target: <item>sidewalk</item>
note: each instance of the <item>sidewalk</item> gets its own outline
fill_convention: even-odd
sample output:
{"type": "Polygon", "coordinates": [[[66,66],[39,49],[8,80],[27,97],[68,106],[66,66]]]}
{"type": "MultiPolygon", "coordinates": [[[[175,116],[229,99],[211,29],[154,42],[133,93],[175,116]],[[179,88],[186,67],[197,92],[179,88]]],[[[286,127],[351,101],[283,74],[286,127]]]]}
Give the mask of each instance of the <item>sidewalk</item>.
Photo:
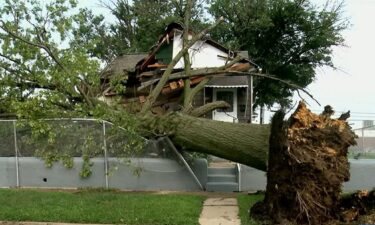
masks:
{"type": "Polygon", "coordinates": [[[202,212],[201,213],[199,221],[200,225],[240,225],[241,223],[238,214],[239,211],[236,198],[208,198],[204,203],[202,212]]]}

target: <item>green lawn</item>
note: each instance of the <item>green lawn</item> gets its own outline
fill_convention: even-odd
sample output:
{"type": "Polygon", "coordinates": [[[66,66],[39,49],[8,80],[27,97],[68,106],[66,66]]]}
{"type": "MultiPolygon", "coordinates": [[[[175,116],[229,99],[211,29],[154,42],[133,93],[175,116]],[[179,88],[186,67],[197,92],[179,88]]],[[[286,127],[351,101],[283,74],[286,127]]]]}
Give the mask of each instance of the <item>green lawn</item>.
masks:
{"type": "Polygon", "coordinates": [[[348,156],[349,158],[360,159],[375,159],[375,153],[371,152],[349,152],[348,156]]]}
{"type": "Polygon", "coordinates": [[[254,195],[248,195],[242,194],[237,196],[238,203],[239,207],[239,215],[241,220],[241,224],[244,225],[259,225],[254,220],[249,217],[249,210],[256,202],[261,201],[264,197],[265,196],[260,194],[254,195]]]}
{"type": "Polygon", "coordinates": [[[161,195],[148,193],[101,192],[95,191],[67,192],[55,191],[20,190],[0,189],[0,221],[37,221],[85,223],[107,223],[139,225],[187,225],[198,224],[198,220],[202,207],[202,202],[205,200],[206,196],[174,194],[161,195]]]}

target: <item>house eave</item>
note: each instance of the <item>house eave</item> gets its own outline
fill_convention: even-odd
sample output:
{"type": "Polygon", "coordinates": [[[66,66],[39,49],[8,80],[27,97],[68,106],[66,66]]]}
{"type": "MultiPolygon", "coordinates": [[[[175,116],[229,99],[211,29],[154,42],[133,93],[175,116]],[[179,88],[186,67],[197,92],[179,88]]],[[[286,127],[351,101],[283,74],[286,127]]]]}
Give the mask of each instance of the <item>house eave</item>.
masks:
{"type": "Polygon", "coordinates": [[[246,88],[249,86],[247,85],[205,85],[206,88],[246,88]]]}

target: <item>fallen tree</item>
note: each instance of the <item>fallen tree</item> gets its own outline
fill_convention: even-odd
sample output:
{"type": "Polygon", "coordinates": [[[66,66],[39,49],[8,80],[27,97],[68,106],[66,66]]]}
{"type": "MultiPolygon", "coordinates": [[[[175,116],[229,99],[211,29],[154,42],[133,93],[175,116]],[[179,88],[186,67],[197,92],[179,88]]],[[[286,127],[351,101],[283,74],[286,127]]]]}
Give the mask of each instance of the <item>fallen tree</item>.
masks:
{"type": "MultiPolygon", "coordinates": [[[[245,124],[235,124],[209,120],[176,113],[157,118],[154,123],[158,125],[157,130],[153,127],[154,132],[163,133],[170,136],[175,144],[181,146],[184,150],[202,152],[214,155],[247,165],[267,172],[267,186],[264,201],[256,204],[251,210],[251,215],[256,218],[268,221],[272,224],[311,224],[316,225],[340,222],[351,222],[355,220],[367,210],[372,209],[373,193],[360,199],[356,194],[350,202],[341,197],[341,186],[350,178],[347,154],[350,146],[356,144],[355,140],[356,136],[346,121],[349,117],[349,113],[344,113],[338,119],[331,118],[334,112],[330,106],[326,106],[323,112],[319,115],[312,113],[306,106],[304,102],[300,102],[296,110],[286,122],[284,112],[278,111],[273,118],[271,125],[245,124]],[[235,134],[229,137],[228,133],[235,134]],[[168,126],[160,126],[164,123],[168,126]]],[[[144,124],[151,124],[148,120],[144,124]]]]}

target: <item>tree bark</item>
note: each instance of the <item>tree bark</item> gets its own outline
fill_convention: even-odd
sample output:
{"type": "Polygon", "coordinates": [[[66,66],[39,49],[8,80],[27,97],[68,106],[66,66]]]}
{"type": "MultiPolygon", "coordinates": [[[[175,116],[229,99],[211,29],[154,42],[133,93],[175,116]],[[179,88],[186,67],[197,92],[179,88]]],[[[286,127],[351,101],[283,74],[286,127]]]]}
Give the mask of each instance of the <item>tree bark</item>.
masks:
{"type": "Polygon", "coordinates": [[[225,109],[230,108],[230,104],[224,101],[214,101],[216,102],[211,102],[197,108],[191,111],[189,115],[193,116],[194,117],[201,117],[208,113],[212,112],[212,111],[220,108],[225,109]]]}
{"type": "Polygon", "coordinates": [[[143,118],[143,128],[154,133],[169,135],[173,143],[184,150],[205,153],[220,157],[252,167],[260,170],[265,171],[267,166],[267,159],[269,132],[269,126],[265,125],[238,123],[231,123],[194,117],[178,113],[159,117],[148,115],[143,118]]]}

